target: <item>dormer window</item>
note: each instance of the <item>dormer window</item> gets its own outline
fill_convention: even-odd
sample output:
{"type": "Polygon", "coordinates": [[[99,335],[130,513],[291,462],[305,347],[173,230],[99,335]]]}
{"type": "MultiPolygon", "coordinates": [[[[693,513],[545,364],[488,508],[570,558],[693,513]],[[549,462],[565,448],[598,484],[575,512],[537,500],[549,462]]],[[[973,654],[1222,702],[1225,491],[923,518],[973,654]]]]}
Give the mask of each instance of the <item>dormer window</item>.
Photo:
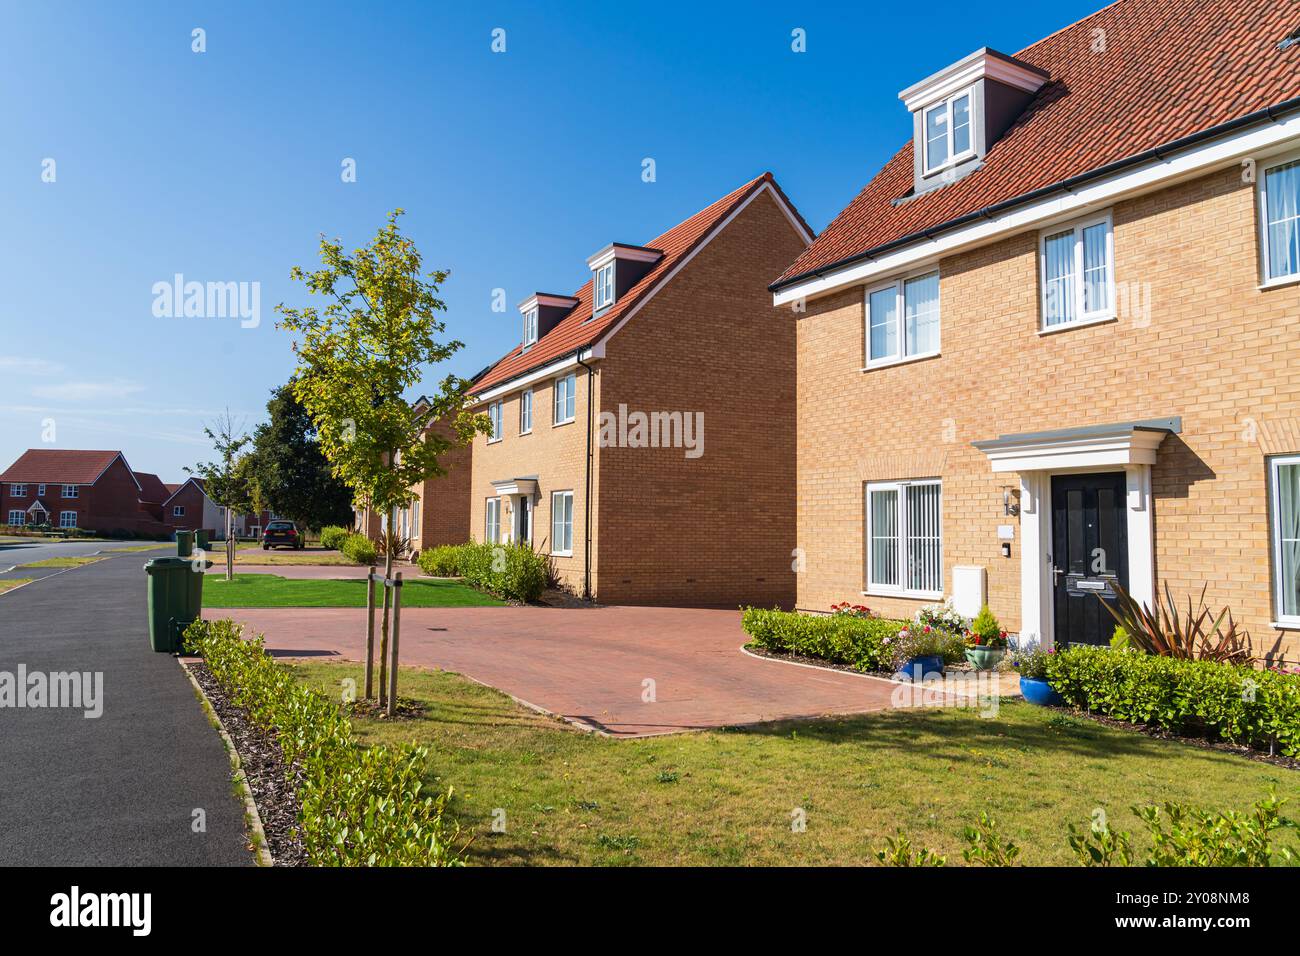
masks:
{"type": "Polygon", "coordinates": [[[538,337],[538,308],[534,306],[523,313],[523,349],[526,349],[537,341],[538,337]]]}
{"type": "Polygon", "coordinates": [[[625,294],[634,288],[662,256],[661,250],[613,242],[587,260],[593,276],[593,317],[611,306],[625,294]]]}
{"type": "Polygon", "coordinates": [[[595,301],[594,308],[599,311],[613,304],[615,297],[614,274],[615,266],[613,260],[597,270],[595,274],[595,301]]]}
{"type": "Polygon", "coordinates": [[[978,169],[987,153],[1024,112],[1048,78],[1048,74],[1032,64],[983,48],[898,94],[913,117],[914,143],[914,195],[945,185],[978,169]]]}
{"type": "Polygon", "coordinates": [[[925,171],[927,175],[974,155],[972,131],[972,107],[973,91],[969,89],[925,111],[925,171]]]}

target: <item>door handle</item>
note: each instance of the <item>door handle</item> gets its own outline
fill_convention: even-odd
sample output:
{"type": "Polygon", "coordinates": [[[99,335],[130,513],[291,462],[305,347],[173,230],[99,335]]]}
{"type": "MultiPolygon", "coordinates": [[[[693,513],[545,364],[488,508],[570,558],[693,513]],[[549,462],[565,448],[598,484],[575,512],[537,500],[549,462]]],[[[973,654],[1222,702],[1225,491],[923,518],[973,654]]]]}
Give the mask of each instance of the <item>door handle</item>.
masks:
{"type": "Polygon", "coordinates": [[[1059,582],[1059,578],[1061,574],[1066,573],[1061,569],[1054,566],[1052,567],[1053,579],[1054,585],[1059,582]]]}

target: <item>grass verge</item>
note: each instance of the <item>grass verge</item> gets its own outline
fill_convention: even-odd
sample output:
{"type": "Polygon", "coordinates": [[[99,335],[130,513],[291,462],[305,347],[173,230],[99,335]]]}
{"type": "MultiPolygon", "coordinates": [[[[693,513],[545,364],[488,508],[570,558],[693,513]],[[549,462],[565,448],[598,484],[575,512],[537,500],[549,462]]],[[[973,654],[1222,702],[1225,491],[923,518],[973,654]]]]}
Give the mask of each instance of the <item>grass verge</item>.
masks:
{"type": "MultiPolygon", "coordinates": [[[[316,607],[365,607],[367,590],[365,579],[288,579],[269,574],[237,574],[229,583],[220,575],[208,575],[204,582],[203,605],[207,608],[316,607]]],[[[443,607],[500,606],[505,602],[453,580],[420,578],[404,581],[402,600],[403,607],[443,607]]],[[[377,591],[377,603],[382,600],[377,591]]]]}
{"type": "Polygon", "coordinates": [[[20,565],[21,568],[71,568],[95,563],[103,559],[103,555],[81,556],[54,557],[31,563],[20,565]]]}
{"type": "MultiPolygon", "coordinates": [[[[1004,836],[1020,844],[1025,865],[1074,865],[1066,840],[1068,822],[1087,828],[1093,809],[1104,807],[1113,827],[1134,831],[1134,846],[1146,849],[1146,834],[1128,807],[1174,799],[1216,809],[1246,810],[1271,788],[1292,801],[1283,811],[1293,817],[1300,809],[1300,776],[1293,771],[1100,724],[1021,702],[1004,702],[994,719],[966,710],[897,711],[852,717],[780,722],[751,728],[619,741],[582,733],[513,703],[507,696],[451,673],[403,669],[400,691],[422,705],[422,715],[395,724],[353,715],[354,732],[363,744],[412,741],[430,748],[428,782],[456,788],[449,810],[461,825],[478,832],[468,852],[471,863],[507,865],[862,865],[899,829],[957,863],[961,860],[962,828],[988,809],[1004,836]],[[506,832],[492,833],[493,813],[505,811],[506,832]],[[806,832],[794,832],[791,823],[799,809],[806,814],[806,832]]],[[[296,677],[339,699],[342,679],[362,677],[353,664],[293,664],[296,677]]],[[[1276,841],[1300,849],[1293,833],[1276,841]]]]}
{"type": "Polygon", "coordinates": [[[15,578],[11,579],[0,579],[0,594],[29,583],[34,579],[31,578],[15,578]]]}

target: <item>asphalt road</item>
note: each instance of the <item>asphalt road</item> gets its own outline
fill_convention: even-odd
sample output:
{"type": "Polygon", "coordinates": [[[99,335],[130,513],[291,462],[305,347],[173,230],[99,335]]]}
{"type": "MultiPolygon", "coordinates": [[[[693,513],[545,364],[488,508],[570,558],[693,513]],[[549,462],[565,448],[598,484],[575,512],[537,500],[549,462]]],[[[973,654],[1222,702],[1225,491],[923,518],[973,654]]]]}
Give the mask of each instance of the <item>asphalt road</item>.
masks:
{"type": "MultiPolygon", "coordinates": [[[[0,572],[15,566],[57,557],[84,556],[107,550],[150,543],[137,541],[100,541],[96,542],[66,541],[49,543],[3,540],[0,544],[0,572]]],[[[160,549],[168,549],[159,553],[175,554],[175,543],[156,543],[160,549]]]]}
{"type": "Polygon", "coordinates": [[[0,596],[0,686],[24,664],[28,673],[74,672],[102,673],[102,715],[88,719],[83,708],[15,708],[0,698],[0,865],[253,865],[243,825],[243,808],[232,787],[228,756],[175,659],[149,649],[145,605],[146,579],[141,566],[152,554],[133,552],[42,579],[0,596]]]}

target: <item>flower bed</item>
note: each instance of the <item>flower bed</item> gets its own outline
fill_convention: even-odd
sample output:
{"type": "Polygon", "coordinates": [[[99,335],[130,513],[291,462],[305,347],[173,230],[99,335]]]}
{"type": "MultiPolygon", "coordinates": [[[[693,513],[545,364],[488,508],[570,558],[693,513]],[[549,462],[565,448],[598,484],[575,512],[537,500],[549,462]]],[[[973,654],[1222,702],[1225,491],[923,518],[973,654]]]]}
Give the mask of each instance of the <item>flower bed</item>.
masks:
{"type": "Polygon", "coordinates": [[[1096,647],[1075,647],[1044,657],[1046,678],[1067,704],[1121,721],[1154,727],[1182,736],[1204,736],[1296,758],[1300,756],[1300,676],[1205,660],[1190,660],[1096,647]]]}
{"type": "Polygon", "coordinates": [[[185,631],[186,651],[203,655],[207,669],[233,703],[244,710],[250,723],[280,745],[288,778],[296,784],[299,805],[299,837],[309,866],[440,866],[461,864],[461,854],[451,847],[457,833],[445,825],[441,816],[447,795],[423,796],[421,778],[428,752],[419,747],[359,747],[353,736],[350,722],[334,701],[301,686],[262,650],[262,640],[243,641],[240,627],[230,620],[196,622],[185,631]]]}

